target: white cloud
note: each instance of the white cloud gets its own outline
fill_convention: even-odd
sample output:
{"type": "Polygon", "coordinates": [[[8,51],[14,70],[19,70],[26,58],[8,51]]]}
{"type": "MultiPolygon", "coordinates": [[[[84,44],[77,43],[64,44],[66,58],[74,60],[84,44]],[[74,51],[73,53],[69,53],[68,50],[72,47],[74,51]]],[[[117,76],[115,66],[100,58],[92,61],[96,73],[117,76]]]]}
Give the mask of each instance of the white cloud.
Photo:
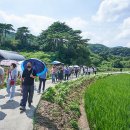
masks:
{"type": "Polygon", "coordinates": [[[126,47],[129,47],[130,49],[130,43],[129,41],[126,45],[126,47]]]}
{"type": "Polygon", "coordinates": [[[90,39],[90,41],[88,42],[93,43],[102,43],[103,41],[103,39],[95,34],[95,33],[84,31],[86,32],[82,32],[81,36],[84,38],[90,39]]]}
{"type": "Polygon", "coordinates": [[[77,29],[84,30],[87,26],[88,23],[86,21],[79,17],[74,17],[74,18],[67,20],[65,20],[66,24],[75,29],[77,29]]]}
{"type": "Polygon", "coordinates": [[[115,38],[115,41],[119,42],[117,43],[121,43],[124,45],[122,46],[130,47],[130,17],[129,17],[125,19],[124,20],[119,26],[117,34],[115,38]]]}
{"type": "MultiPolygon", "coordinates": [[[[62,19],[60,21],[64,22],[68,25],[74,29],[79,29],[83,31],[82,36],[84,37],[82,38],[87,38],[91,39],[90,42],[91,43],[100,43],[109,46],[116,46],[119,42],[120,46],[121,44],[124,46],[130,47],[130,37],[129,39],[130,33],[130,17],[125,19],[121,25],[118,25],[121,27],[118,29],[115,27],[109,28],[103,28],[101,25],[100,27],[94,23],[91,24],[90,22],[88,23],[83,19],[79,17],[72,17],[74,18],[64,19],[66,20],[62,19]],[[116,30],[115,32],[113,31],[116,30]]],[[[20,16],[13,14],[9,14],[5,12],[1,11],[0,12],[0,21],[4,23],[10,23],[14,26],[16,30],[18,27],[25,26],[29,27],[29,31],[30,30],[32,34],[38,35],[43,30],[47,29],[47,27],[51,25],[54,22],[59,20],[50,17],[37,15],[29,14],[24,15],[20,16]]]]}
{"type": "Polygon", "coordinates": [[[123,23],[120,25],[120,29],[119,32],[120,32],[117,37],[117,39],[129,39],[130,41],[130,17],[129,17],[125,19],[124,19],[123,23]]]}
{"type": "MultiPolygon", "coordinates": [[[[42,30],[47,29],[47,27],[51,25],[54,22],[59,20],[57,19],[56,19],[49,17],[37,15],[27,14],[22,16],[18,16],[13,14],[7,14],[6,12],[0,11],[0,20],[5,23],[10,23],[14,25],[16,29],[17,28],[22,26],[26,26],[29,27],[29,28],[31,32],[32,33],[36,35],[40,33],[42,30]]],[[[82,30],[86,27],[87,23],[86,21],[79,17],[75,17],[71,19],[61,20],[61,21],[65,22],[71,27],[75,29],[79,29],[82,30]]]]}
{"type": "Polygon", "coordinates": [[[121,15],[126,8],[127,10],[130,5],[130,0],[103,0],[101,3],[99,8],[95,16],[92,16],[92,18],[94,21],[103,22],[105,21],[108,22],[116,21],[121,15]]]}
{"type": "Polygon", "coordinates": [[[89,31],[91,32],[83,32],[82,34],[83,38],[87,38],[91,40],[88,42],[93,44],[97,43],[102,44],[107,46],[110,47],[121,46],[125,46],[129,47],[130,43],[129,45],[130,42],[130,39],[126,40],[126,39],[121,40],[123,39],[116,38],[117,33],[118,35],[118,31],[116,32],[112,31],[114,32],[110,31],[106,31],[105,33],[103,32],[97,33],[93,32],[89,31]]]}
{"type": "Polygon", "coordinates": [[[44,16],[40,16],[28,14],[23,16],[19,16],[12,14],[8,14],[2,11],[0,11],[0,18],[1,18],[3,22],[8,23],[9,23],[13,24],[16,28],[18,27],[25,26],[29,27],[29,28],[33,34],[38,34],[42,31],[41,30],[45,29],[55,21],[53,18],[51,18],[44,16]]]}

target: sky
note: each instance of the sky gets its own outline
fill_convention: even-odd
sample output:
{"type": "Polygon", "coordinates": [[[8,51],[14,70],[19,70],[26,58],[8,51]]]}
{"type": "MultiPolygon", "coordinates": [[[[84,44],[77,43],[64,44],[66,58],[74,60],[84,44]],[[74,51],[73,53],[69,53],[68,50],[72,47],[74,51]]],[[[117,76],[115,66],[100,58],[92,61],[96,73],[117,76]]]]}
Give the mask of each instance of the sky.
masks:
{"type": "Polygon", "coordinates": [[[126,47],[130,47],[130,0],[0,0],[0,23],[6,23],[13,24],[14,28],[17,29],[18,27],[27,26],[31,32],[31,33],[35,35],[40,35],[41,31],[47,29],[53,22],[57,21],[64,22],[75,30],[79,29],[83,32],[82,33],[83,38],[88,38],[90,39],[89,43],[98,43],[103,44],[109,47],[122,46],[126,47]]]}

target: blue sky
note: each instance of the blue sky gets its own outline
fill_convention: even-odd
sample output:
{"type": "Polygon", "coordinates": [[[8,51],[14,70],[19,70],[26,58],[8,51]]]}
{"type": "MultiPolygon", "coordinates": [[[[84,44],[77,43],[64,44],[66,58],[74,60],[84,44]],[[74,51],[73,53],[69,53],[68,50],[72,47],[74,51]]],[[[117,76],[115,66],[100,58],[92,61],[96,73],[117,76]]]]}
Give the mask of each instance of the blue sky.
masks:
{"type": "Polygon", "coordinates": [[[47,29],[47,27],[51,25],[54,21],[59,21],[64,22],[68,25],[74,29],[78,29],[82,30],[82,36],[85,38],[91,38],[90,42],[93,43],[100,43],[106,45],[110,47],[117,46],[125,46],[130,47],[130,13],[130,0],[0,0],[0,21],[4,23],[9,23],[13,24],[15,28],[23,26],[28,26],[32,34],[38,35],[41,31],[42,30],[47,29]]]}

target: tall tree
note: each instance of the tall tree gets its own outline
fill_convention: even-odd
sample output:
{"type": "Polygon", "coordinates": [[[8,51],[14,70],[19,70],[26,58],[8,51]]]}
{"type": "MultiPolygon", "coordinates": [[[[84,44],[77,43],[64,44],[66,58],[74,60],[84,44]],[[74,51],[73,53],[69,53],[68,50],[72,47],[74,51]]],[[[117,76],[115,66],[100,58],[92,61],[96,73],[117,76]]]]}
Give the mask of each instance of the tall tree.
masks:
{"type": "Polygon", "coordinates": [[[30,32],[28,28],[29,27],[20,27],[19,29],[18,27],[15,38],[16,40],[20,40],[22,47],[22,48],[26,46],[28,43],[28,38],[30,34],[30,32]]]}
{"type": "Polygon", "coordinates": [[[82,63],[77,60],[77,55],[79,58],[80,54],[82,55],[84,60],[82,60],[84,64],[87,64],[86,60],[87,61],[89,61],[89,52],[87,48],[87,43],[89,39],[84,39],[80,36],[81,32],[80,30],[74,30],[68,26],[64,23],[58,22],[54,22],[48,29],[43,31],[38,38],[38,43],[42,50],[47,51],[51,51],[57,53],[57,58],[63,62],[66,63],[70,64],[74,62],[72,61],[75,60],[75,63],[81,64],[82,63]],[[80,53],[84,52],[84,55],[83,55],[80,53]],[[76,50],[80,50],[81,51],[76,51],[76,50]],[[84,56],[85,55],[87,56],[84,56]]]}
{"type": "Polygon", "coordinates": [[[3,40],[4,31],[6,24],[0,23],[0,44],[3,44],[2,38],[3,40]]]}
{"type": "Polygon", "coordinates": [[[15,31],[12,24],[5,24],[4,32],[5,36],[6,39],[6,34],[8,34],[13,31],[15,31]]]}

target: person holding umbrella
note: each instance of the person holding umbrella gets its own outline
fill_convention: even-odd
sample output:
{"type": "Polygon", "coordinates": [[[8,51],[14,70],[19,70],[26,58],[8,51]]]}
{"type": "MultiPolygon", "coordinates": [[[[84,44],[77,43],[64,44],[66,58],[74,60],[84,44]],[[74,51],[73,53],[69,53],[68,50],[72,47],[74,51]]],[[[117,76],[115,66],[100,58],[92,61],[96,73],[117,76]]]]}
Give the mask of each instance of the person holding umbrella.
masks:
{"type": "Polygon", "coordinates": [[[28,103],[29,107],[31,107],[32,99],[33,99],[34,89],[34,80],[36,77],[37,76],[43,75],[46,71],[47,68],[46,67],[44,63],[40,60],[33,58],[26,60],[22,62],[21,67],[23,72],[22,76],[21,85],[23,85],[23,94],[22,99],[20,104],[21,108],[20,107],[21,112],[26,110],[26,105],[28,99],[28,103]]]}
{"type": "Polygon", "coordinates": [[[20,110],[25,111],[26,109],[26,105],[28,99],[28,103],[29,107],[31,107],[32,99],[33,99],[34,89],[34,80],[36,77],[36,73],[35,68],[34,70],[31,62],[29,62],[27,63],[27,67],[28,68],[24,69],[22,76],[22,79],[21,83],[23,86],[23,94],[22,99],[20,105],[21,106],[20,110]]]}

